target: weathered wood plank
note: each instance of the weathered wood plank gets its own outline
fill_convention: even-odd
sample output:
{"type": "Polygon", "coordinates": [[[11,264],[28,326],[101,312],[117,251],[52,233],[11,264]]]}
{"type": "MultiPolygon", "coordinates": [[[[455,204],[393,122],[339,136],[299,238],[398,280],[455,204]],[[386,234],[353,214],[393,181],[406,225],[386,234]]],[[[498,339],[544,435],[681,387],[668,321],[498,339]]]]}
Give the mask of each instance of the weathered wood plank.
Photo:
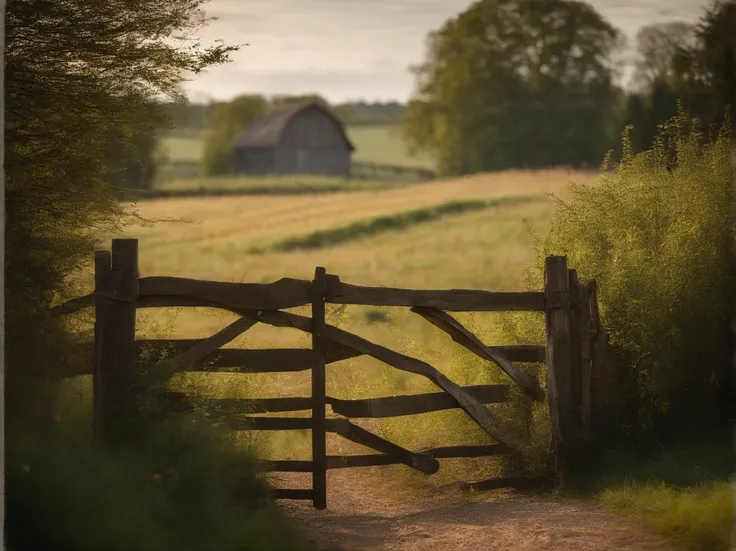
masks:
{"type": "Polygon", "coordinates": [[[237,419],[225,419],[223,422],[227,427],[237,431],[257,430],[268,431],[291,430],[311,430],[312,426],[312,419],[308,417],[301,418],[291,417],[252,417],[244,416],[237,419]]]}
{"type": "Polygon", "coordinates": [[[521,386],[525,393],[539,401],[544,401],[544,392],[535,377],[523,372],[515,366],[500,353],[484,344],[460,323],[450,315],[435,308],[414,307],[410,310],[416,313],[449,335],[452,339],[483,359],[492,361],[501,367],[512,380],[521,386]]]}
{"type": "MultiPolygon", "coordinates": [[[[523,447],[512,431],[505,427],[501,419],[491,412],[473,397],[469,395],[459,386],[429,364],[415,358],[403,355],[332,326],[326,325],[324,335],[325,337],[358,350],[398,369],[427,377],[443,390],[453,396],[458,402],[463,410],[487,433],[500,443],[519,449],[523,447]]],[[[292,327],[309,332],[311,328],[311,319],[284,312],[263,312],[257,318],[261,322],[280,327],[292,327]]]]}
{"type": "Polygon", "coordinates": [[[290,278],[283,278],[272,283],[237,283],[197,280],[183,278],[154,276],[139,279],[140,297],[178,297],[204,301],[204,305],[215,304],[228,308],[262,310],[275,310],[306,305],[311,302],[311,282],[290,278]]]}
{"type": "MultiPolygon", "coordinates": [[[[311,369],[314,362],[314,355],[311,349],[303,348],[277,349],[235,349],[221,348],[195,362],[190,371],[205,371],[221,369],[238,368],[239,372],[250,373],[290,372],[305,371],[311,369]]],[[[142,355],[158,357],[163,353],[176,355],[194,347],[206,339],[144,339],[135,341],[138,358],[142,355]]],[[[333,363],[362,355],[361,352],[328,340],[325,344],[326,363],[333,363]]],[[[91,367],[85,367],[63,375],[68,376],[91,374],[91,367]]],[[[94,342],[87,342],[80,345],[83,352],[92,353],[94,346],[94,342]]]]}
{"type": "Polygon", "coordinates": [[[326,365],[324,340],[325,313],[326,269],[322,267],[316,267],[312,286],[312,348],[314,359],[311,375],[311,381],[312,395],[311,399],[312,421],[313,428],[311,432],[313,469],[312,473],[313,501],[313,506],[318,509],[326,509],[326,472],[327,468],[326,459],[326,365]]]}
{"type": "Polygon", "coordinates": [[[439,462],[434,458],[418,453],[412,452],[372,433],[363,428],[348,421],[347,423],[343,422],[336,432],[342,436],[354,442],[399,459],[399,462],[426,474],[435,474],[439,469],[439,462]]]}
{"type": "MultiPolygon", "coordinates": [[[[349,400],[338,399],[326,396],[325,403],[331,405],[334,413],[353,418],[379,418],[418,414],[428,412],[459,408],[458,402],[451,396],[443,392],[411,395],[395,396],[381,398],[349,400]]],[[[312,409],[312,399],[308,397],[278,397],[274,398],[233,398],[202,400],[203,408],[210,413],[230,413],[253,414],[281,412],[306,411],[312,409]]],[[[500,403],[509,399],[509,385],[476,385],[462,388],[482,403],[500,403]]],[[[158,397],[165,403],[169,404],[177,411],[193,410],[195,406],[184,393],[174,392],[161,392],[158,397]]]]}
{"type": "MultiPolygon", "coordinates": [[[[311,349],[301,348],[279,349],[245,349],[221,348],[194,364],[190,371],[215,371],[219,369],[244,373],[297,372],[312,369],[314,355],[311,349]]],[[[136,341],[137,357],[144,353],[148,356],[159,357],[164,351],[170,354],[180,354],[204,339],[144,339],[136,341]]],[[[534,362],[545,363],[545,347],[536,345],[490,347],[499,352],[510,361],[515,362],[530,363],[534,362]]],[[[363,353],[330,340],[325,340],[326,364],[328,364],[364,355],[363,353]]],[[[62,374],[66,377],[88,375],[92,373],[90,365],[75,366],[73,370],[68,370],[62,374]]],[[[80,344],[81,352],[92,354],[94,347],[93,341],[80,344]]],[[[138,365],[138,370],[147,367],[138,365]]]]}
{"type": "Polygon", "coordinates": [[[233,340],[257,323],[256,321],[250,318],[240,318],[208,338],[200,340],[190,349],[180,354],[159,361],[153,369],[139,379],[143,384],[150,385],[166,380],[175,373],[192,367],[196,362],[201,360],[217,350],[222,346],[233,340]]]}
{"type": "Polygon", "coordinates": [[[228,399],[221,399],[209,400],[205,402],[207,411],[213,412],[248,413],[268,413],[283,412],[304,411],[311,410],[312,405],[312,401],[310,397],[285,397],[283,398],[228,399]]]}
{"type": "MultiPolygon", "coordinates": [[[[238,283],[211,281],[172,277],[153,276],[139,279],[139,295],[137,301],[137,308],[166,307],[203,307],[222,308],[228,310],[275,310],[306,305],[311,302],[310,296],[311,282],[290,278],[283,278],[272,283],[238,283]]],[[[94,293],[69,300],[51,309],[53,315],[61,315],[70,314],[94,305],[94,293]]]]}
{"type": "Polygon", "coordinates": [[[570,440],[573,434],[570,403],[572,393],[570,375],[571,364],[570,333],[570,314],[569,283],[566,257],[558,256],[546,257],[545,270],[545,291],[547,303],[546,318],[548,378],[547,388],[556,476],[559,484],[564,487],[568,463],[570,440]]]}
{"type": "Polygon", "coordinates": [[[99,425],[102,443],[114,445],[123,444],[133,435],[129,433],[136,424],[131,420],[135,417],[134,402],[131,390],[134,381],[133,366],[135,359],[135,346],[136,311],[135,302],[138,291],[138,242],[134,239],[112,239],[111,268],[107,275],[103,290],[106,296],[99,299],[100,329],[97,341],[100,347],[97,354],[98,367],[95,372],[99,393],[98,405],[100,414],[99,425]]]}
{"type": "Polygon", "coordinates": [[[314,492],[310,489],[290,489],[274,488],[269,491],[270,496],[274,499],[310,500],[313,499],[314,492]]]}
{"type": "MultiPolygon", "coordinates": [[[[445,392],[406,395],[369,399],[345,400],[328,397],[327,402],[335,413],[352,418],[382,418],[418,414],[461,407],[457,400],[445,392]]],[[[478,385],[461,388],[466,392],[481,403],[499,403],[509,400],[509,385],[478,385]]]]}
{"type": "Polygon", "coordinates": [[[260,461],[258,464],[261,469],[266,472],[312,472],[313,468],[312,461],[290,460],[269,460],[267,461],[260,461]]]}
{"type": "Polygon", "coordinates": [[[546,347],[543,345],[507,345],[505,346],[489,346],[488,348],[498,353],[511,362],[526,363],[539,363],[544,364],[546,360],[546,347]]]}
{"type": "Polygon", "coordinates": [[[414,290],[383,287],[372,287],[352,285],[340,282],[338,278],[334,277],[328,280],[326,302],[341,304],[385,306],[413,306],[434,307],[447,311],[544,311],[544,295],[540,292],[493,292],[478,290],[414,290]]]}
{"type": "MultiPolygon", "coordinates": [[[[312,426],[312,421],[311,417],[258,417],[243,415],[238,415],[229,418],[225,416],[222,421],[226,426],[234,430],[311,430],[312,426]]],[[[349,419],[335,418],[330,418],[325,420],[325,431],[333,433],[344,433],[348,432],[351,424],[349,419]]]]}
{"type": "MultiPolygon", "coordinates": [[[[420,454],[429,456],[436,459],[449,458],[490,457],[509,453],[509,449],[501,445],[489,445],[485,446],[456,446],[430,449],[419,452],[420,454]]],[[[394,455],[386,454],[365,454],[361,455],[337,456],[327,456],[328,469],[334,469],[402,464],[402,460],[394,455]]]]}

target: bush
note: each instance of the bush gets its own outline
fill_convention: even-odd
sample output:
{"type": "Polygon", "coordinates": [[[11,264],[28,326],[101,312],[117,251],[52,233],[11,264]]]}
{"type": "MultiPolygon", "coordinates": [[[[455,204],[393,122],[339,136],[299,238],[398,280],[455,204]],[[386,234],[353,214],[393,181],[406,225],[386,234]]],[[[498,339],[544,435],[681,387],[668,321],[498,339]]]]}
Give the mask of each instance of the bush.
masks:
{"type": "Polygon", "coordinates": [[[172,418],[153,427],[136,447],[114,453],[91,446],[87,431],[80,430],[85,416],[73,408],[59,413],[54,430],[41,434],[34,430],[13,441],[7,460],[7,543],[13,551],[39,551],[49,549],[64,551],[106,550],[115,551],[175,549],[179,551],[268,551],[309,549],[309,545],[263,496],[266,484],[258,474],[250,454],[234,447],[226,436],[196,417],[172,418]]]}
{"type": "Polygon", "coordinates": [[[653,148],[634,155],[627,130],[623,135],[623,159],[614,165],[607,160],[598,186],[572,185],[572,199],[559,202],[548,237],[540,242],[537,261],[531,271],[530,284],[539,289],[542,281],[545,255],[567,255],[570,268],[576,269],[582,279],[597,279],[602,320],[609,333],[620,366],[618,385],[631,435],[651,428],[666,429],[685,419],[695,424],[725,417],[728,366],[731,354],[728,321],[733,298],[733,246],[731,141],[728,124],[706,140],[694,123],[688,132],[682,114],[662,126],[653,148]]]}

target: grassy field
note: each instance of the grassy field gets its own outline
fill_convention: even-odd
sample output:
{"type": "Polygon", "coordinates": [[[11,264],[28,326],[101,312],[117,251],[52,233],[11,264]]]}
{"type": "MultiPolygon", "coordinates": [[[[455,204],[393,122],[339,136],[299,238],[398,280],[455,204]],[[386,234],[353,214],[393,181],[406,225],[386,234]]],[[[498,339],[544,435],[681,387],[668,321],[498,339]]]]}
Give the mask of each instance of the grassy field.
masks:
{"type": "MultiPolygon", "coordinates": [[[[394,126],[347,126],[347,133],[356,150],[353,156],[354,161],[433,169],[432,160],[426,156],[420,157],[410,157],[398,133],[398,128],[394,126]]],[[[203,140],[199,137],[186,137],[178,135],[168,135],[161,138],[161,146],[170,162],[184,161],[193,162],[199,162],[203,154],[203,140]]]]}

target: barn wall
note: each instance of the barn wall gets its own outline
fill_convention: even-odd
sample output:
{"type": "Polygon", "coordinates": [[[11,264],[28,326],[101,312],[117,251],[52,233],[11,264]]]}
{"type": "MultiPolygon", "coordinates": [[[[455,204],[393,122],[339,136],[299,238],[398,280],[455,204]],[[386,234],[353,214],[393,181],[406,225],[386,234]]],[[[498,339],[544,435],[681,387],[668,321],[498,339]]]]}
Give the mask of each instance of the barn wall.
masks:
{"type": "Polygon", "coordinates": [[[316,109],[306,109],[296,115],[287,126],[279,146],[288,149],[313,148],[325,148],[343,151],[347,148],[338,124],[322,112],[316,109]]]}
{"type": "Polygon", "coordinates": [[[279,173],[315,174],[344,176],[350,173],[350,151],[343,137],[340,125],[317,109],[306,109],[296,115],[288,125],[276,150],[274,166],[279,173]]]}
{"type": "Polygon", "coordinates": [[[298,149],[277,149],[275,153],[274,172],[285,174],[289,173],[323,175],[345,176],[350,173],[351,160],[349,151],[338,151],[327,149],[302,148],[298,149]]]}
{"type": "Polygon", "coordinates": [[[265,174],[271,172],[274,164],[274,157],[273,150],[269,148],[245,148],[236,150],[236,173],[246,173],[265,174]]]}
{"type": "Polygon", "coordinates": [[[340,123],[316,108],[306,108],[293,116],[284,129],[278,144],[273,148],[245,148],[236,150],[236,165],[239,173],[308,174],[343,176],[349,175],[351,168],[351,151],[345,140],[340,123]]]}

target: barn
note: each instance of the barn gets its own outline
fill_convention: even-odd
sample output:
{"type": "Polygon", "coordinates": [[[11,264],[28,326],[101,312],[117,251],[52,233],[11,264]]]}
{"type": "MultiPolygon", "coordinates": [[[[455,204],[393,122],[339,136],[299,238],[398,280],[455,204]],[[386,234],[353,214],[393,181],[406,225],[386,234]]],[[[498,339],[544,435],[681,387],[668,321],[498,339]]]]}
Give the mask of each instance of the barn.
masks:
{"type": "Polygon", "coordinates": [[[351,169],[351,155],[355,148],[348,138],[344,127],[340,120],[326,108],[317,103],[290,105],[275,109],[258,119],[243,132],[235,143],[236,171],[240,174],[306,174],[340,176],[349,176],[351,169]]]}

